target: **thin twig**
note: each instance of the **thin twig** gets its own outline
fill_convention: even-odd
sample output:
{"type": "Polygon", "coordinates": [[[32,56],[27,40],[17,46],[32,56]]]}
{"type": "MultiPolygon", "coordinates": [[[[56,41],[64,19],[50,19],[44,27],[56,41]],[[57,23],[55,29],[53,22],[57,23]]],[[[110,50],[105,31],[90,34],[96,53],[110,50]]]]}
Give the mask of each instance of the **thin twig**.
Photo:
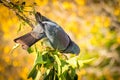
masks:
{"type": "Polygon", "coordinates": [[[22,12],[19,12],[13,9],[15,9],[15,4],[13,4],[13,3],[2,0],[0,0],[0,4],[1,3],[6,7],[13,10],[19,18],[26,22],[30,27],[34,28],[34,26],[31,22],[28,17],[25,16],[22,12]],[[10,5],[12,5],[14,7],[8,6],[10,5]],[[7,5],[8,3],[9,5],[7,5]],[[6,3],[7,3],[7,4],[6,5],[6,3]],[[21,13],[21,16],[20,14],[21,13]]]}
{"type": "Polygon", "coordinates": [[[30,25],[33,29],[34,27],[34,25],[27,19],[29,18],[25,18],[19,14],[20,13],[15,12],[18,17],[27,23],[29,24],[27,25],[30,25]]]}

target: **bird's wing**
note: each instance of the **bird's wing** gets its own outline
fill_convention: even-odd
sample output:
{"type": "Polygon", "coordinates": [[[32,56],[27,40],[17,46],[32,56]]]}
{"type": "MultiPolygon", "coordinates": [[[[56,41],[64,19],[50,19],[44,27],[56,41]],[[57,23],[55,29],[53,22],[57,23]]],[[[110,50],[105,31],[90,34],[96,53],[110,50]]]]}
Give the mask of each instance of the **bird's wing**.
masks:
{"type": "Polygon", "coordinates": [[[67,34],[60,26],[55,23],[46,21],[45,23],[44,21],[44,26],[45,24],[44,29],[45,27],[44,31],[47,37],[50,41],[51,45],[56,49],[61,50],[59,51],[66,49],[69,44],[70,40],[70,39],[67,34]]]}

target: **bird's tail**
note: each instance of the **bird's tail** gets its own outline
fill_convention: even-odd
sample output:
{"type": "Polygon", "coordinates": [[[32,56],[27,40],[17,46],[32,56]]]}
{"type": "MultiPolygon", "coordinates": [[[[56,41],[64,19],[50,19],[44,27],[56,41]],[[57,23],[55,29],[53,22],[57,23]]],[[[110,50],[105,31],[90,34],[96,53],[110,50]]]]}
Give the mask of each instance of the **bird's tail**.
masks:
{"type": "Polygon", "coordinates": [[[32,36],[31,33],[32,32],[28,33],[13,40],[17,43],[18,43],[22,44],[22,48],[26,50],[35,43],[42,38],[37,39],[32,36]]]}

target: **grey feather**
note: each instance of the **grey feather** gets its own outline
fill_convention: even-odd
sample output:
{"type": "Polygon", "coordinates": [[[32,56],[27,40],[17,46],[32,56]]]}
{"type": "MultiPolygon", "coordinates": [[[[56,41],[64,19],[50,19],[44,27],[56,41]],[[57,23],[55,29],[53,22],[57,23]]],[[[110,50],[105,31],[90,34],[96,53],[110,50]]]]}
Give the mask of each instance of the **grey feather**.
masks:
{"type": "Polygon", "coordinates": [[[56,23],[46,21],[44,22],[43,22],[45,26],[44,27],[45,29],[44,30],[47,37],[50,41],[50,42],[53,47],[53,48],[57,49],[61,51],[66,49],[66,48],[69,44],[70,40],[68,36],[65,32],[60,26],[56,25],[56,23]]]}

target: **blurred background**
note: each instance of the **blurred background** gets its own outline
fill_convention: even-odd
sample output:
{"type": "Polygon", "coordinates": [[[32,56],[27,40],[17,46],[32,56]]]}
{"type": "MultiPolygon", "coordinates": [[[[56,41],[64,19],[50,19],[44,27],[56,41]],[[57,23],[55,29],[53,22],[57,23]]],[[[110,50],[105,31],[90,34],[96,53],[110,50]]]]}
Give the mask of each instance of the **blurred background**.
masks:
{"type": "MultiPolygon", "coordinates": [[[[79,46],[81,48],[81,52],[79,56],[82,60],[86,59],[95,58],[93,61],[83,66],[80,71],[78,71],[79,80],[120,80],[120,0],[9,0],[7,1],[11,1],[15,3],[19,1],[21,3],[24,1],[26,2],[26,6],[29,6],[35,3],[38,6],[34,6],[36,10],[40,12],[45,16],[56,22],[60,25],[62,26],[62,27],[79,46]]],[[[23,25],[23,21],[20,21],[13,11],[0,4],[0,80],[27,80],[27,76],[34,62],[35,56],[34,54],[29,54],[24,50],[20,47],[16,48],[13,53],[10,53],[12,49],[12,48],[15,44],[13,40],[17,37],[24,34],[25,33],[30,31],[31,29],[28,25],[24,24],[23,25]]],[[[30,10],[32,8],[26,7],[25,8],[26,10],[30,10]]]]}

